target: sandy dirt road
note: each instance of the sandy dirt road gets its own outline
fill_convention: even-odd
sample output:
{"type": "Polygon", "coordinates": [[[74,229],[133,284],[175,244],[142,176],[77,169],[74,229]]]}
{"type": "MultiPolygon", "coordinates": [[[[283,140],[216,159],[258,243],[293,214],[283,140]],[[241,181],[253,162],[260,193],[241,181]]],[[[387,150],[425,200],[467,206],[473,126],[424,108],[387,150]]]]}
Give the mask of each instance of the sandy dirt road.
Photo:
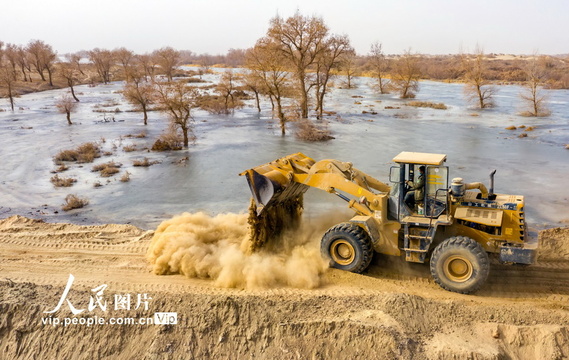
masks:
{"type": "Polygon", "coordinates": [[[466,296],[441,290],[430,278],[427,266],[404,263],[398,259],[378,256],[368,273],[360,275],[329,269],[322,276],[322,286],[308,290],[288,287],[245,289],[221,288],[209,280],[188,278],[181,275],[160,276],[153,274],[145,256],[153,234],[128,225],[82,226],[67,224],[48,224],[41,221],[16,216],[0,221],[0,359],[64,358],[107,359],[116,358],[179,359],[227,358],[236,359],[262,358],[301,359],[399,358],[428,359],[466,358],[487,359],[561,359],[569,356],[569,229],[553,229],[542,232],[540,241],[545,244],[538,265],[521,268],[494,263],[488,283],[475,295],[466,296]],[[157,312],[177,312],[177,325],[107,324],[53,324],[53,319],[92,318],[150,318],[157,312]],[[74,316],[65,302],[55,314],[44,313],[55,308],[62,296],[70,274],[75,277],[67,298],[77,309],[86,309],[84,313],[74,316]],[[90,310],[89,301],[97,298],[95,289],[103,284],[107,285],[103,293],[108,306],[104,312],[100,306],[90,310]],[[131,296],[131,309],[115,308],[117,297],[127,295],[131,296]],[[142,296],[148,297],[147,306],[134,309],[142,296]]]}

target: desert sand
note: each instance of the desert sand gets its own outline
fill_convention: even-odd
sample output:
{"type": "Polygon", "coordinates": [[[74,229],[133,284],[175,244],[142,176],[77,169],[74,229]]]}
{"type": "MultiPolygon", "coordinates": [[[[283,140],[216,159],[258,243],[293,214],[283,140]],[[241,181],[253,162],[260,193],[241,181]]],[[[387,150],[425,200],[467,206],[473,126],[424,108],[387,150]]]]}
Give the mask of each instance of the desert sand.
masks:
{"type": "Polygon", "coordinates": [[[361,275],[326,268],[313,253],[320,225],[312,228],[304,239],[280,254],[257,254],[254,259],[239,250],[244,228],[243,215],[223,215],[217,219],[198,214],[184,214],[153,230],[144,230],[128,225],[81,226],[69,224],[56,224],[15,216],[0,221],[0,359],[7,359],[252,359],[505,359],[559,359],[569,357],[569,229],[551,229],[540,232],[541,249],[538,264],[527,267],[507,266],[494,261],[488,283],[475,295],[460,295],[440,289],[430,278],[427,265],[405,263],[396,257],[376,256],[369,271],[361,275]],[[176,312],[178,323],[166,325],[116,324],[54,324],[54,319],[98,319],[151,317],[157,312],[176,312]],[[70,274],[75,277],[66,298],[75,308],[85,310],[75,317],[66,301],[53,313],[67,287],[70,274]],[[117,305],[127,294],[131,295],[128,309],[117,305]]]}

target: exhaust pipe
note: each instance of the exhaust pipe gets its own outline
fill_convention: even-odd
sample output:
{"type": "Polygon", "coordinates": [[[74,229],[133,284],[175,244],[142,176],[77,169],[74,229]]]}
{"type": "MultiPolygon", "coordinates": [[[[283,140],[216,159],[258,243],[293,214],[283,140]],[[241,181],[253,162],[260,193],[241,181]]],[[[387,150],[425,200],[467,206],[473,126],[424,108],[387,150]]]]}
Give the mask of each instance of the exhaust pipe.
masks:
{"type": "Polygon", "coordinates": [[[490,185],[489,194],[489,198],[494,196],[494,176],[496,172],[496,169],[490,173],[490,185]]]}

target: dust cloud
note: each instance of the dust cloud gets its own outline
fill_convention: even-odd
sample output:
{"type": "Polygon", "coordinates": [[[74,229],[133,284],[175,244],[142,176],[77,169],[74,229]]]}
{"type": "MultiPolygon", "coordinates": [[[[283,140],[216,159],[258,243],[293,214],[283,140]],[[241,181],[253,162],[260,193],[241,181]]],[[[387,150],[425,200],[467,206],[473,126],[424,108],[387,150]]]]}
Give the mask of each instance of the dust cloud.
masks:
{"type": "Polygon", "coordinates": [[[309,289],[319,287],[322,283],[322,276],[329,262],[322,258],[319,247],[321,237],[334,217],[326,216],[310,221],[304,221],[297,230],[285,232],[282,237],[282,241],[272,243],[255,252],[250,251],[250,231],[247,214],[226,213],[212,217],[200,211],[199,213],[183,213],[161,223],[154,234],[147,255],[155,274],[163,275],[170,274],[182,274],[191,278],[213,279],[217,286],[223,287],[252,289],[257,288],[268,288],[284,286],[309,289]]]}

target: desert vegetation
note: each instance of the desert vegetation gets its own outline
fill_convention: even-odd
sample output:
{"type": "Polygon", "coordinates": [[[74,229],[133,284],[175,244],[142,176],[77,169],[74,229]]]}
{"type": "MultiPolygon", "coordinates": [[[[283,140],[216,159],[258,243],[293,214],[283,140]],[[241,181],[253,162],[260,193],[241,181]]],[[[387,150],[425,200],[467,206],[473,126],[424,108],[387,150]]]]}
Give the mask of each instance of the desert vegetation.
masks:
{"type": "Polygon", "coordinates": [[[89,163],[94,161],[94,159],[100,157],[100,148],[96,143],[90,142],[79,145],[76,149],[63,150],[54,156],[54,161],[57,165],[64,161],[68,162],[89,163]]]}
{"type": "Polygon", "coordinates": [[[129,182],[130,180],[130,176],[131,174],[127,171],[125,171],[121,177],[120,180],[122,182],[129,182]]]}
{"type": "Polygon", "coordinates": [[[116,174],[120,171],[120,167],[123,165],[113,162],[115,161],[108,161],[110,162],[100,164],[93,166],[92,171],[95,172],[99,172],[100,176],[103,177],[109,177],[116,174]]]}
{"type": "Polygon", "coordinates": [[[77,180],[73,178],[70,178],[60,177],[56,173],[50,180],[51,183],[56,187],[71,187],[77,180]]]}
{"type": "Polygon", "coordinates": [[[550,112],[545,102],[546,98],[542,90],[544,86],[546,78],[546,73],[544,68],[540,66],[536,59],[531,59],[526,65],[524,69],[525,70],[526,80],[524,83],[524,90],[520,95],[525,105],[528,110],[521,113],[521,115],[526,116],[537,117],[548,116],[550,112]]]}
{"type": "Polygon", "coordinates": [[[325,127],[315,125],[314,123],[308,120],[304,119],[297,122],[296,125],[296,131],[295,136],[299,139],[307,141],[324,141],[329,140],[334,138],[331,135],[329,130],[325,127]]]}
{"type": "MultiPolygon", "coordinates": [[[[188,50],[178,50],[168,47],[139,55],[124,47],[113,49],[96,48],[60,56],[50,45],[40,40],[31,40],[25,45],[0,43],[0,95],[8,98],[11,111],[15,110],[18,96],[27,92],[58,88],[69,88],[69,95],[58,99],[54,105],[67,117],[68,124],[80,98],[74,89],[78,85],[125,81],[123,96],[142,116],[143,123],[147,124],[149,111],[158,110],[166,114],[172,127],[182,135],[182,147],[187,147],[193,135],[192,109],[202,108],[214,114],[229,114],[241,107],[248,93],[254,97],[259,111],[261,96],[269,99],[284,136],[288,120],[323,118],[326,95],[335,77],[342,76],[338,84],[351,89],[353,75],[369,76],[379,94],[395,92],[402,98],[413,98],[419,90],[419,80],[458,81],[466,83],[465,95],[478,109],[492,107],[496,84],[518,83],[528,89],[520,94],[520,100],[526,108],[521,114],[527,116],[547,116],[549,112],[545,104],[541,89],[569,89],[569,55],[552,56],[535,54],[528,56],[504,56],[484,53],[481,46],[476,46],[472,53],[461,52],[455,55],[429,55],[412,53],[410,48],[401,54],[385,54],[380,41],[372,43],[368,54],[356,54],[347,35],[334,35],[323,19],[316,16],[305,16],[298,11],[287,19],[277,16],[270,20],[266,33],[249,49],[231,49],[224,55],[196,54],[188,50]],[[196,86],[202,82],[201,76],[211,71],[214,65],[228,68],[217,84],[210,85],[213,92],[196,86]],[[195,64],[195,70],[180,70],[180,64],[195,64]],[[244,69],[243,73],[231,70],[238,67],[244,69]]],[[[109,113],[121,111],[116,105],[112,110],[105,107],[92,110],[109,113]]]]}
{"type": "Polygon", "coordinates": [[[75,100],[70,96],[66,94],[56,101],[55,105],[60,113],[66,114],[67,121],[68,125],[72,125],[71,117],[71,113],[76,109],[77,105],[76,100],[75,100]]]}
{"type": "Polygon", "coordinates": [[[83,198],[78,196],[74,194],[70,194],[65,197],[65,202],[62,206],[63,211],[69,211],[75,209],[82,208],[87,205],[89,204],[89,202],[87,198],[83,198]]]}
{"type": "Polygon", "coordinates": [[[151,149],[153,151],[170,151],[181,150],[183,145],[183,139],[175,132],[170,129],[167,132],[159,136],[159,137],[154,143],[151,149]]]}
{"type": "Polygon", "coordinates": [[[151,161],[147,158],[146,157],[141,160],[134,160],[133,162],[133,166],[138,167],[148,167],[153,165],[159,163],[159,161],[151,161]]]}
{"type": "MultiPolygon", "coordinates": [[[[413,99],[420,90],[420,79],[465,83],[465,95],[479,110],[493,107],[497,84],[517,83],[524,87],[518,98],[524,109],[517,115],[538,117],[550,115],[543,89],[569,89],[569,55],[552,56],[536,54],[529,56],[506,56],[484,53],[481,46],[476,46],[472,53],[461,52],[454,55],[428,55],[415,53],[408,49],[399,54],[386,54],[380,41],[373,42],[368,54],[356,54],[348,36],[334,34],[324,20],[317,16],[305,16],[298,11],[288,18],[276,16],[270,20],[265,34],[248,49],[231,49],[224,55],[196,54],[190,51],[166,47],[139,55],[124,47],[113,49],[98,48],[61,55],[48,44],[40,40],[31,40],[25,45],[0,43],[0,92],[8,101],[12,112],[17,108],[17,97],[28,92],[67,87],[70,91],[54,101],[54,107],[66,117],[68,125],[72,124],[72,115],[81,102],[81,94],[74,91],[77,85],[88,84],[92,86],[123,80],[122,95],[134,111],[141,112],[141,121],[147,126],[151,110],[160,112],[167,121],[164,132],[151,147],[151,151],[169,151],[187,148],[196,138],[194,113],[198,109],[221,115],[230,114],[245,105],[244,100],[254,98],[257,110],[261,111],[260,101],[264,97],[271,102],[273,117],[277,120],[281,135],[286,135],[288,123],[295,122],[295,137],[309,141],[319,141],[332,139],[329,129],[320,122],[326,113],[326,96],[332,87],[352,88],[354,75],[368,76],[378,96],[395,92],[401,99],[413,99]],[[216,83],[204,84],[203,76],[215,66],[226,67],[216,83]],[[195,64],[193,68],[180,68],[181,64],[195,64]]],[[[62,151],[53,158],[63,172],[64,162],[88,163],[102,155],[96,143],[87,143],[76,149],[62,151]]],[[[104,113],[103,122],[115,121],[115,115],[125,110],[114,100],[93,106],[92,111],[104,113]]],[[[405,101],[408,106],[446,109],[446,105],[427,101],[405,101]]],[[[122,147],[125,152],[138,151],[136,144],[122,147]]],[[[362,114],[377,114],[374,109],[365,109],[362,114]]],[[[114,171],[110,165],[102,174],[114,171]]]]}
{"type": "Polygon", "coordinates": [[[447,106],[443,103],[438,103],[423,101],[411,101],[406,104],[409,106],[417,107],[430,108],[444,110],[448,109],[447,108],[447,106]]]}

